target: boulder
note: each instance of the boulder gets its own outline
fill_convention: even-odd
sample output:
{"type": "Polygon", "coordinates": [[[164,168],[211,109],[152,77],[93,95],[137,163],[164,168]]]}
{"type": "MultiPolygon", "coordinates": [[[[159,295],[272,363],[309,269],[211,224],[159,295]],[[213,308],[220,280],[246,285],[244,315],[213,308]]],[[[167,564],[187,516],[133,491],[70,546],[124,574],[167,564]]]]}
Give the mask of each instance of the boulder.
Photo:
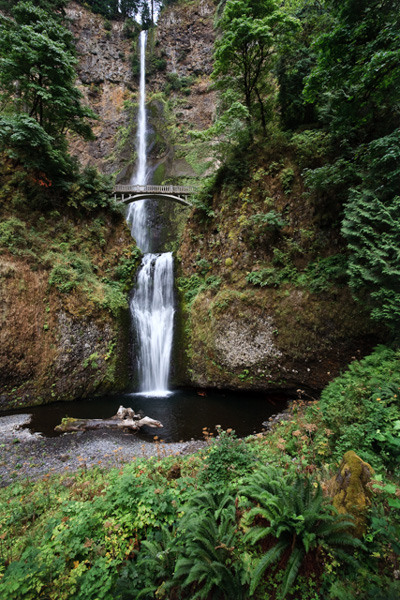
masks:
{"type": "Polygon", "coordinates": [[[361,536],[365,530],[365,517],[366,511],[370,503],[370,492],[367,485],[370,481],[375,469],[365,462],[353,451],[349,451],[345,453],[337,473],[330,481],[328,487],[328,493],[333,499],[333,504],[340,514],[349,514],[354,517],[356,535],[361,536]]]}

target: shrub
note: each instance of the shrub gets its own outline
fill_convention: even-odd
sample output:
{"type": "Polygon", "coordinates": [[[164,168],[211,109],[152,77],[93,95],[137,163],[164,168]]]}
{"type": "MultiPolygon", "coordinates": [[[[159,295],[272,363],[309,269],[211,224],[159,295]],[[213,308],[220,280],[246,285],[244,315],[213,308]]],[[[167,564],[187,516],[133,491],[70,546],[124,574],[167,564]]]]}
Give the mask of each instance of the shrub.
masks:
{"type": "Polygon", "coordinates": [[[234,431],[229,430],[225,431],[219,429],[219,437],[213,443],[204,462],[205,468],[201,475],[201,480],[214,483],[225,483],[241,475],[246,473],[253,468],[253,455],[244,441],[237,438],[234,431]]]}
{"type": "Polygon", "coordinates": [[[384,346],[379,346],[372,354],[359,361],[354,361],[345,373],[333,381],[323,390],[318,407],[309,408],[310,414],[317,412],[324,424],[332,433],[329,440],[334,459],[339,459],[347,450],[354,450],[375,467],[379,467],[382,463],[391,468],[398,469],[398,457],[400,453],[400,350],[396,351],[384,346]]]}

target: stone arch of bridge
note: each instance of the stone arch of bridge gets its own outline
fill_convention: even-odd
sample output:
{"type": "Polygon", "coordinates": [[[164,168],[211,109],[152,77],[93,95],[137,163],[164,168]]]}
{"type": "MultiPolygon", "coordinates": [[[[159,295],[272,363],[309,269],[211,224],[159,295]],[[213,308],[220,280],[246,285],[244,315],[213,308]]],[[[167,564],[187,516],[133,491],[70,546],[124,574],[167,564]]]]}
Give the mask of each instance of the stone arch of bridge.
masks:
{"type": "Polygon", "coordinates": [[[191,202],[181,197],[170,194],[163,193],[165,194],[137,193],[130,194],[124,193],[122,199],[115,198],[120,204],[126,204],[141,200],[146,200],[150,199],[159,200],[170,200],[181,204],[182,205],[190,207],[192,206],[191,202]]]}

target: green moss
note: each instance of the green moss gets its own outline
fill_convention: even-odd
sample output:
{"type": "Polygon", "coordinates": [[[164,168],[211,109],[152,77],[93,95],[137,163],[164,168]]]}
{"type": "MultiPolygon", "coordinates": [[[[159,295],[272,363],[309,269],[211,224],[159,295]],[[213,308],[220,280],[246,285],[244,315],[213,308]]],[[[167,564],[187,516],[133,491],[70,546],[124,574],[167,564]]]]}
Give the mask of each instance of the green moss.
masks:
{"type": "Polygon", "coordinates": [[[165,164],[161,163],[163,164],[159,164],[153,174],[153,181],[154,185],[160,185],[164,182],[165,178],[166,169],[165,168],[165,164]]]}
{"type": "Polygon", "coordinates": [[[375,470],[367,463],[362,460],[354,451],[346,452],[340,465],[338,473],[332,482],[333,504],[340,514],[350,514],[354,517],[355,523],[355,530],[360,537],[365,532],[366,517],[366,511],[370,503],[370,493],[367,487],[375,470]]]}

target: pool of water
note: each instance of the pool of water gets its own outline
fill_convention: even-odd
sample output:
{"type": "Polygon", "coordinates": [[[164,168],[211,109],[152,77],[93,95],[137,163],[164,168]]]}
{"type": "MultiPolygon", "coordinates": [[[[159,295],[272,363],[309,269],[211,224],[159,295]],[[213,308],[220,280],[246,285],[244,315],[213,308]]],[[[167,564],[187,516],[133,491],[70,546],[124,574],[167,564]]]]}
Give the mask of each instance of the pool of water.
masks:
{"type": "Polygon", "coordinates": [[[143,428],[140,437],[152,441],[155,435],[166,442],[187,441],[191,439],[203,439],[202,431],[205,426],[215,433],[215,425],[221,425],[223,429],[233,428],[239,437],[262,431],[262,423],[272,415],[280,412],[286,408],[289,397],[283,393],[225,392],[181,390],[172,392],[168,397],[149,397],[131,393],[119,394],[71,402],[60,402],[18,411],[33,415],[29,429],[49,437],[59,435],[53,429],[65,416],[77,418],[108,418],[115,414],[120,405],[133,408],[136,412],[141,410],[148,416],[160,421],[163,425],[162,429],[143,428]]]}

